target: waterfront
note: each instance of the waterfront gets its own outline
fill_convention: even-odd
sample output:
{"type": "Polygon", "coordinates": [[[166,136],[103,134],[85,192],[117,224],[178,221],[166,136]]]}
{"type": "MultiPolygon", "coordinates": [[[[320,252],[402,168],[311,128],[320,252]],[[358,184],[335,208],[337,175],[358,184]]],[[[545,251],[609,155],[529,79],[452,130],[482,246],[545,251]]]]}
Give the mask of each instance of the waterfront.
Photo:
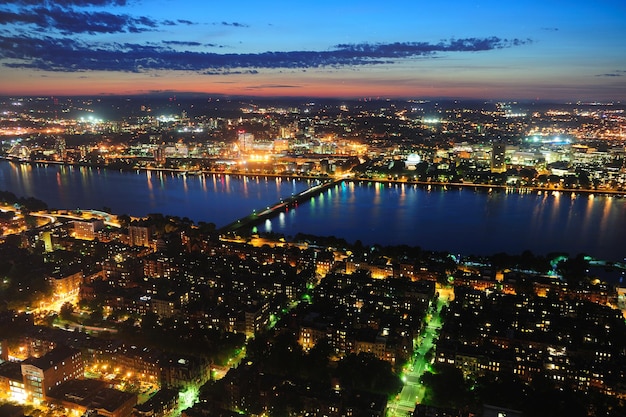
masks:
{"type": "MultiPolygon", "coordinates": [[[[407,184],[385,184],[366,182],[343,182],[308,201],[264,221],[257,227],[259,231],[270,231],[292,236],[299,232],[345,238],[349,242],[360,240],[365,244],[408,244],[431,250],[447,250],[464,254],[491,254],[499,252],[519,253],[528,249],[540,255],[551,252],[584,253],[607,260],[622,260],[626,255],[626,198],[559,192],[534,192],[518,193],[475,191],[471,188],[444,190],[438,187],[428,188],[407,184]]],[[[0,161],[0,189],[10,191],[20,196],[33,196],[47,202],[51,208],[96,208],[109,207],[115,212],[139,216],[157,212],[213,223],[220,227],[312,186],[317,181],[254,177],[244,178],[225,175],[187,176],[154,172],[124,172],[72,167],[17,164],[0,161]]]]}
{"type": "Polygon", "coordinates": [[[610,260],[622,260],[626,254],[626,199],[612,196],[578,195],[567,192],[495,192],[475,191],[470,188],[447,190],[438,187],[431,190],[414,185],[363,183],[343,183],[314,198],[308,203],[265,222],[259,226],[259,231],[271,231],[288,235],[300,232],[304,233],[334,235],[352,242],[358,239],[365,244],[401,244],[416,245],[429,250],[447,250],[464,254],[491,254],[499,252],[519,253],[527,249],[539,254],[562,251],[573,255],[584,253],[610,260]]]}
{"type": "Polygon", "coordinates": [[[38,164],[22,164],[0,160],[0,190],[10,191],[19,196],[32,196],[46,202],[50,208],[69,209],[100,209],[107,207],[117,214],[128,214],[132,216],[144,216],[150,213],[160,213],[190,218],[194,221],[212,222],[220,227],[236,219],[268,206],[281,199],[304,190],[316,184],[316,180],[289,180],[278,178],[252,177],[243,178],[226,175],[183,175],[179,173],[154,171],[121,171],[84,167],[38,164]]]}

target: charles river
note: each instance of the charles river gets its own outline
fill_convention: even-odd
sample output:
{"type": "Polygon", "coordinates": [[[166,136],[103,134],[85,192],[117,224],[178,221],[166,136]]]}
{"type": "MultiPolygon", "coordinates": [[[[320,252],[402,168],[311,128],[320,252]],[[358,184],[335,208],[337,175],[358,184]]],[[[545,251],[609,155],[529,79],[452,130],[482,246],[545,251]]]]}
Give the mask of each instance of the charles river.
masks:
{"type": "MultiPolygon", "coordinates": [[[[407,184],[387,184],[342,182],[305,203],[258,224],[259,232],[270,231],[293,237],[298,232],[318,235],[342,237],[351,242],[358,240],[365,244],[405,244],[431,250],[449,251],[454,253],[488,255],[500,252],[518,254],[527,249],[537,254],[564,252],[573,256],[582,253],[606,260],[620,261],[626,258],[626,198],[584,194],[495,192],[475,191],[471,188],[447,190],[425,188],[407,184]]],[[[93,168],[50,165],[34,165],[0,161],[0,189],[25,197],[31,196],[45,201],[51,208],[68,209],[100,209],[107,207],[117,214],[144,216],[150,213],[160,213],[189,218],[194,221],[212,222],[220,227],[315,185],[315,180],[288,179],[221,175],[183,175],[171,173],[137,171],[125,172],[93,168]]]]}

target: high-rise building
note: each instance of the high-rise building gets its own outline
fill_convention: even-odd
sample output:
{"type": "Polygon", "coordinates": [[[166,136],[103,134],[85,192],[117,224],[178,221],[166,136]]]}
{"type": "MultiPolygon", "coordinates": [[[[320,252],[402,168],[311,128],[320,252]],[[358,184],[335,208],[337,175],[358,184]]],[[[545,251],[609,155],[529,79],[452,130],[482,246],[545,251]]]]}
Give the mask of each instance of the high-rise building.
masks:
{"type": "Polygon", "coordinates": [[[55,297],[64,298],[70,296],[77,296],[84,281],[84,275],[82,270],[71,273],[58,272],[50,275],[48,279],[53,289],[53,293],[55,297]]]}
{"type": "Polygon", "coordinates": [[[52,240],[52,233],[49,231],[44,231],[41,235],[41,239],[44,244],[44,248],[45,252],[51,252],[53,251],[52,240]]]}
{"type": "Polygon", "coordinates": [[[165,164],[166,160],[164,146],[160,145],[155,148],[153,153],[154,159],[156,163],[161,165],[165,164]]]}
{"type": "Polygon", "coordinates": [[[149,226],[139,224],[135,225],[129,225],[129,242],[131,246],[135,246],[150,247],[151,245],[152,228],[149,226]]]}
{"type": "Polygon", "coordinates": [[[506,145],[503,143],[494,143],[492,148],[491,159],[491,173],[501,173],[506,172],[506,166],[505,157],[506,145]]]}
{"type": "Polygon", "coordinates": [[[92,240],[96,237],[96,232],[100,230],[104,227],[104,221],[97,219],[92,219],[87,221],[82,221],[78,220],[74,221],[74,237],[78,239],[92,240]]]}

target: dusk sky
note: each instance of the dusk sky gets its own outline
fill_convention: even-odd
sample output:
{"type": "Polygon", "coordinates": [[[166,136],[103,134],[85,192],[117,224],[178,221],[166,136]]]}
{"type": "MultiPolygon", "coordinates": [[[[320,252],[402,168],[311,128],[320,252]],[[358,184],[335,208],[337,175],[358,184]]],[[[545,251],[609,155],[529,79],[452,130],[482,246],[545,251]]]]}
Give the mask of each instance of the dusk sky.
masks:
{"type": "Polygon", "coordinates": [[[397,1],[262,1],[152,0],[4,0],[0,6],[0,95],[140,94],[154,92],[200,92],[210,94],[265,96],[455,98],[569,100],[626,100],[626,0],[560,1],[397,1]]]}

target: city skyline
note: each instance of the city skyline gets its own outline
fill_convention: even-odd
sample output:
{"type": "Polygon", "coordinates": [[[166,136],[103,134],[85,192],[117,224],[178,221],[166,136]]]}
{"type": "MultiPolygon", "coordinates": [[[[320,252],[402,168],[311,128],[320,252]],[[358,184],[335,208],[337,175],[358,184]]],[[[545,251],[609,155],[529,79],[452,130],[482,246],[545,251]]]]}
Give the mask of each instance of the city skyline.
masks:
{"type": "Polygon", "coordinates": [[[626,94],[626,58],[621,41],[626,33],[626,6],[618,1],[562,5],[533,1],[505,4],[493,1],[476,3],[460,2],[445,6],[404,1],[387,4],[348,1],[337,4],[326,1],[298,5],[276,2],[262,6],[246,1],[207,8],[205,2],[189,1],[182,7],[170,0],[149,3],[132,0],[70,0],[40,4],[30,0],[10,0],[0,7],[0,63],[3,72],[0,95],[58,95],[143,94],[157,92],[266,96],[296,96],[354,98],[366,97],[516,99],[586,101],[620,101],[626,94]]]}

